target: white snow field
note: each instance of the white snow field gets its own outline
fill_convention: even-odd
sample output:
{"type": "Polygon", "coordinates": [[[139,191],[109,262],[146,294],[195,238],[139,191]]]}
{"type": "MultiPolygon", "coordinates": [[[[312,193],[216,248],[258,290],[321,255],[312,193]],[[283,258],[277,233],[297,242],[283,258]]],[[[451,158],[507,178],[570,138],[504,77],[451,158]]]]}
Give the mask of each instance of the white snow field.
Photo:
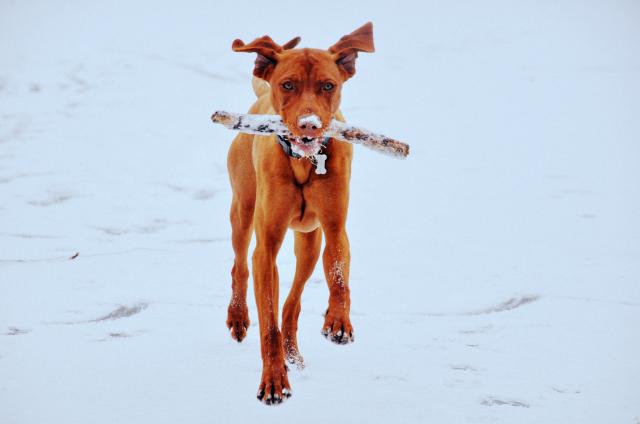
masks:
{"type": "MultiPolygon", "coordinates": [[[[636,1],[430,1],[214,2],[0,0],[0,424],[231,423],[640,423],[640,3],[636,1]],[[304,291],[299,338],[307,369],[289,372],[294,396],[279,407],[266,407],[255,400],[261,369],[255,303],[250,288],[251,328],[243,344],[232,341],[225,326],[232,259],[228,210],[231,195],[226,172],[226,150],[234,134],[208,119],[215,109],[246,112],[254,98],[250,81],[254,55],[231,52],[234,37],[248,41],[267,33],[280,43],[300,34],[303,46],[326,48],[370,19],[374,24],[377,53],[359,55],[357,75],[344,86],[342,108],[349,122],[412,144],[412,155],[404,162],[355,146],[348,230],[352,249],[352,317],[357,342],[347,346],[331,345],[320,334],[328,292],[320,266],[304,291]]],[[[290,233],[278,257],[282,298],[290,287],[295,265],[290,233]]]]}

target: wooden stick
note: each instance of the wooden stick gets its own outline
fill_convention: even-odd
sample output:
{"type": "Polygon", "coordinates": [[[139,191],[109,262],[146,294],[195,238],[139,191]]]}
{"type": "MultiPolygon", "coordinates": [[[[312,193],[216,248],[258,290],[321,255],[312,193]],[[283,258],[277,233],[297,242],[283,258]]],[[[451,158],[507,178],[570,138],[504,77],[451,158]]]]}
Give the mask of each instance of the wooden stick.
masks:
{"type": "MultiPolygon", "coordinates": [[[[372,150],[398,158],[405,158],[409,155],[410,145],[380,134],[376,134],[364,129],[341,122],[334,119],[323,135],[354,144],[360,144],[372,150]]],[[[222,125],[229,129],[249,134],[260,135],[279,135],[291,137],[291,133],[278,115],[235,114],[223,111],[217,111],[211,116],[212,121],[222,125]]]]}

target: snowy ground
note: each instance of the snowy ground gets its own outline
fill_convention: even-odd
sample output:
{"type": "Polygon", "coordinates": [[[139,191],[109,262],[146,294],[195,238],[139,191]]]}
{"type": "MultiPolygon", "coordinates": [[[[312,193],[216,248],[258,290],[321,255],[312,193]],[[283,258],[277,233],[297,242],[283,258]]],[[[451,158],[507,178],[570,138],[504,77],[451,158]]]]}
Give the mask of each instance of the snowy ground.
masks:
{"type": "MultiPolygon", "coordinates": [[[[357,422],[512,423],[640,423],[640,85],[640,3],[634,1],[408,2],[260,2],[240,9],[231,2],[98,2],[0,0],[0,422],[8,424],[77,423],[357,422]],[[319,335],[328,292],[319,268],[304,292],[299,341],[308,368],[289,374],[295,396],[281,407],[269,409],[254,400],[261,371],[255,308],[247,341],[232,343],[224,324],[230,289],[231,249],[225,155],[232,133],[209,122],[213,110],[246,111],[253,98],[250,81],[253,57],[230,52],[231,40],[269,34],[281,42],[301,34],[304,46],[325,47],[368,20],[374,21],[377,53],[360,56],[357,76],[344,88],[342,108],[349,121],[411,143],[412,156],[400,162],[357,147],[354,164],[349,229],[352,248],[352,306],[357,342],[347,347],[330,344],[319,335]]],[[[284,297],[293,275],[292,242],[288,237],[279,257],[284,297]]]]}

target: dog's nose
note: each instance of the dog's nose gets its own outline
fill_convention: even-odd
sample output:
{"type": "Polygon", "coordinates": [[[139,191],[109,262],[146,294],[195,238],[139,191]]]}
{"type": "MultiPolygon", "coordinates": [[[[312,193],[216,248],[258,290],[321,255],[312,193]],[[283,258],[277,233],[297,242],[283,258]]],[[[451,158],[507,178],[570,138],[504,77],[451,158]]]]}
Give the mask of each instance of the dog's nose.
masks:
{"type": "Polygon", "coordinates": [[[299,131],[305,135],[315,136],[318,135],[318,131],[322,128],[322,123],[320,119],[317,115],[313,114],[305,115],[298,118],[297,124],[299,131]]]}

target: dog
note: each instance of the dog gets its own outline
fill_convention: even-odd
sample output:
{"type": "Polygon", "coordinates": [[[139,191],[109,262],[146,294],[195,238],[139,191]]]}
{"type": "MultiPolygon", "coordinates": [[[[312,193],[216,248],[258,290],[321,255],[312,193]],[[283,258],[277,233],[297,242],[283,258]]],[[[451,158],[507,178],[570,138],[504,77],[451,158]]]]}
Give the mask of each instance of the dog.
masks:
{"type": "Polygon", "coordinates": [[[319,258],[323,234],[325,239],[322,261],[330,294],[322,332],[330,340],[341,345],[354,341],[353,328],[350,319],[350,294],[349,285],[350,247],[345,227],[347,215],[353,145],[322,137],[323,131],[333,119],[345,121],[339,109],[342,84],[355,75],[355,63],[359,52],[374,52],[373,25],[369,22],[341,39],[327,50],[306,48],[296,49],[300,36],[280,46],[267,35],[246,44],[237,39],[232,44],[232,51],[256,53],[253,84],[257,100],[249,110],[249,114],[279,114],[291,133],[291,137],[239,134],[230,145],[227,163],[233,194],[230,212],[232,231],[232,244],[235,256],[232,271],[232,292],[226,323],[234,340],[242,342],[250,324],[247,304],[248,262],[248,247],[255,231],[256,245],[252,258],[252,271],[258,315],[263,369],[257,398],[267,404],[278,404],[292,395],[284,359],[302,369],[303,359],[297,345],[297,323],[301,308],[300,299],[305,283],[311,275],[319,258]],[[279,325],[279,285],[276,257],[288,228],[294,230],[296,269],[292,287],[283,307],[281,329],[279,325]],[[317,172],[317,160],[322,154],[327,173],[317,172]]]}

